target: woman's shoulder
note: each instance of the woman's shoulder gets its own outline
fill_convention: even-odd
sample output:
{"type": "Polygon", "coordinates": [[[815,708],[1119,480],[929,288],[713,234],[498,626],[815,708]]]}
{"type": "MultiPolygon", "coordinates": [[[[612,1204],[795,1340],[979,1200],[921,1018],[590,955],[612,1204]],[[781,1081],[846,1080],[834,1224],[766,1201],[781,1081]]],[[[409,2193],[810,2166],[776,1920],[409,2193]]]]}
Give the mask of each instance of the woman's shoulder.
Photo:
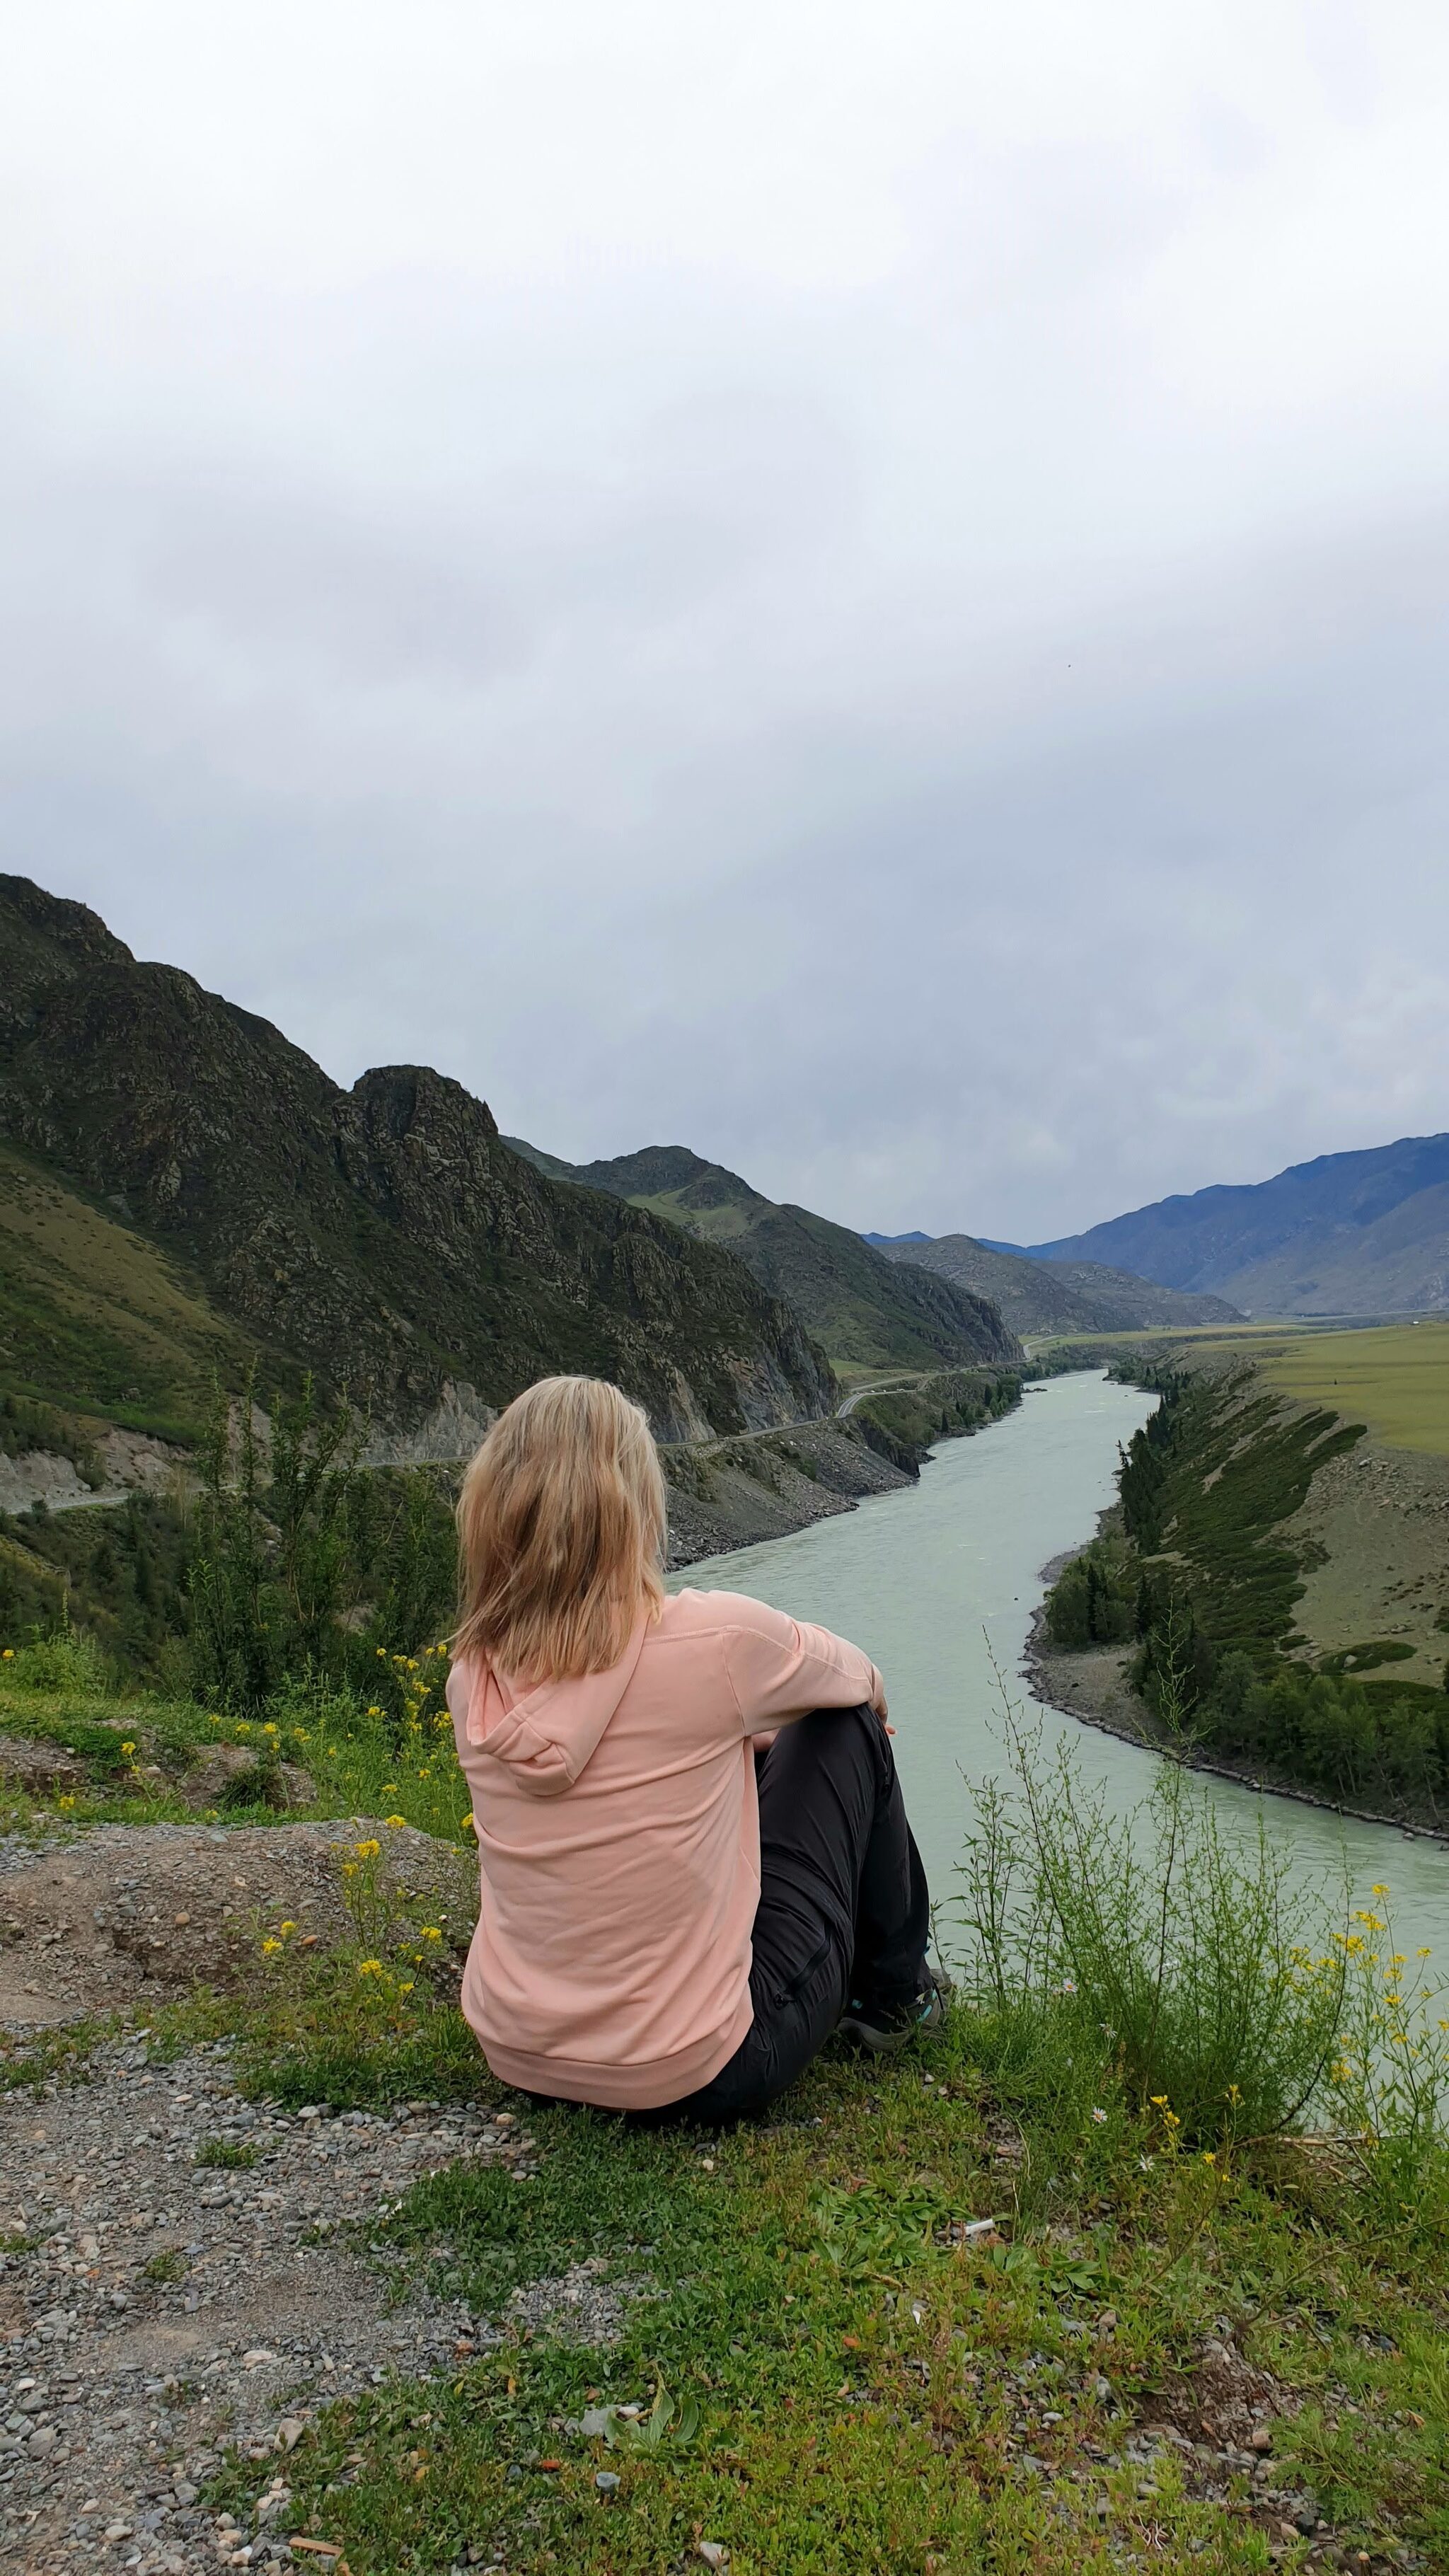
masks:
{"type": "Polygon", "coordinates": [[[774,1637],[779,1634],[785,1614],[750,1596],[724,1591],[701,1591],[689,1587],[666,1597],[656,1633],[667,1638],[745,1631],[774,1637]]]}

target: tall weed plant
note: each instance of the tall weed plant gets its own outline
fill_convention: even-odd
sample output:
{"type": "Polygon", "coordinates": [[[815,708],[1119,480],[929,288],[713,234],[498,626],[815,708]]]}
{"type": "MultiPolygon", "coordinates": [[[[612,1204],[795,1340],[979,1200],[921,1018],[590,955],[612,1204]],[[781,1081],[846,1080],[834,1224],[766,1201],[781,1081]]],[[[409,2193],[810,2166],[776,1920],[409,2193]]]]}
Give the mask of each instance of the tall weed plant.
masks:
{"type": "Polygon", "coordinates": [[[999,2016],[1057,2007],[1065,1996],[1105,2042],[1123,2096],[1176,2137],[1213,2148],[1291,2128],[1322,2091],[1340,2048],[1350,1962],[1341,1931],[1344,1916],[1318,1888],[1294,1888],[1290,1858],[1271,1847],[1263,1830],[1241,1841],[1224,1832],[1200,1785],[1182,1765],[1165,1763],[1149,1798],[1127,1814],[1112,1813],[1103,1791],[1088,1788],[1065,1741],[1052,1754],[1007,1711],[1008,1779],[978,1788],[963,1866],[962,1914],[972,1942],[966,1973],[973,2001],[999,2016]]]}
{"type": "Polygon", "coordinates": [[[1338,2049],[1328,2077],[1330,2100],[1359,2182],[1382,2223],[1393,2229],[1449,2219],[1449,2015],[1444,2008],[1448,1999],[1429,1971],[1430,1949],[1419,1946],[1412,1956],[1398,1948],[1389,1889],[1380,1884],[1371,1890],[1371,1906],[1356,1909],[1350,1927],[1340,1936],[1347,1974],[1338,2049]]]}

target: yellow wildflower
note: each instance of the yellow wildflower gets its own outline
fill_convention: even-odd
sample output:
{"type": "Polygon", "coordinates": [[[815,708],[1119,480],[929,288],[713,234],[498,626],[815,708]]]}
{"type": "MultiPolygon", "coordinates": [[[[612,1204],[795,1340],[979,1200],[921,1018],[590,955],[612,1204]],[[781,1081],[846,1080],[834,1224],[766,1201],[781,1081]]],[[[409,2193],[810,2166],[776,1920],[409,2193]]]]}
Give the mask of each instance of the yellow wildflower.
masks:
{"type": "Polygon", "coordinates": [[[269,1937],[261,1943],[262,1955],[273,1955],[279,1952],[283,1945],[278,1938],[269,1937]]]}
{"type": "Polygon", "coordinates": [[[65,1811],[73,1810],[76,1804],[76,1797],[72,1794],[62,1794],[57,1801],[58,1807],[65,1811]]]}
{"type": "Polygon", "coordinates": [[[390,1827],[402,1827],[406,1825],[406,1818],[400,1814],[394,1814],[388,1816],[384,1821],[390,1827]]]}
{"type": "Polygon", "coordinates": [[[374,1838],[369,1838],[357,1844],[354,1848],[356,1856],[359,1860],[367,1860],[379,1856],[381,1848],[380,1843],[374,1838]]]}
{"type": "Polygon", "coordinates": [[[123,1756],[129,1757],[134,1755],[136,1748],[135,1740],[124,1740],[121,1744],[120,1749],[123,1756]]]}
{"type": "Polygon", "coordinates": [[[382,1976],[382,1962],[374,1957],[360,1962],[358,1966],[358,1974],[364,1976],[382,1976]]]}
{"type": "Polygon", "coordinates": [[[296,1931],[297,1927],[295,1921],[289,1919],[283,1921],[278,1927],[279,1936],[284,1939],[296,1931]]]}
{"type": "Polygon", "coordinates": [[[421,1927],[419,1937],[432,1942],[440,1941],[442,1937],[440,1928],[426,1925],[421,1927]]]}

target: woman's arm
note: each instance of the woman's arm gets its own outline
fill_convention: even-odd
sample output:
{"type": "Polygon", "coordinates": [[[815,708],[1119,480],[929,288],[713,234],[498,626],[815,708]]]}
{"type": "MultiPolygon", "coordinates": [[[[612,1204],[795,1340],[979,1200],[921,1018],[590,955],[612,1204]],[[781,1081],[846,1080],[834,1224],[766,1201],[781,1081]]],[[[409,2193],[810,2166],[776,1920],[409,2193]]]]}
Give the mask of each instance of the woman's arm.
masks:
{"type": "Polygon", "coordinates": [[[884,1722],[888,1708],[882,1676],[863,1651],[821,1627],[797,1621],[767,1605],[742,1596],[731,1600],[724,1635],[726,1669],[745,1735],[758,1735],[820,1708],[872,1706],[884,1722]]]}

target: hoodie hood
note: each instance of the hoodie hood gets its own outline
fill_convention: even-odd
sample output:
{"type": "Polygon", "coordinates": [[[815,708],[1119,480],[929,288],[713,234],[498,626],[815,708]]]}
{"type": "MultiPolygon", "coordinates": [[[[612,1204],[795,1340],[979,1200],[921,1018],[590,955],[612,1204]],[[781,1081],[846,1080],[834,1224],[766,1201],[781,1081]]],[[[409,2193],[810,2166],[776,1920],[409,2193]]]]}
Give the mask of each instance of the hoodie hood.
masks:
{"type": "Polygon", "coordinates": [[[545,1682],[515,1697],[510,1685],[485,1664],[477,1669],[467,1711],[465,1730],[468,1742],[509,1767],[521,1787],[541,1798],[561,1795],[577,1782],[606,1730],[636,1671],[649,1622],[647,1613],[641,1612],[622,1658],[606,1671],[545,1682]]]}

